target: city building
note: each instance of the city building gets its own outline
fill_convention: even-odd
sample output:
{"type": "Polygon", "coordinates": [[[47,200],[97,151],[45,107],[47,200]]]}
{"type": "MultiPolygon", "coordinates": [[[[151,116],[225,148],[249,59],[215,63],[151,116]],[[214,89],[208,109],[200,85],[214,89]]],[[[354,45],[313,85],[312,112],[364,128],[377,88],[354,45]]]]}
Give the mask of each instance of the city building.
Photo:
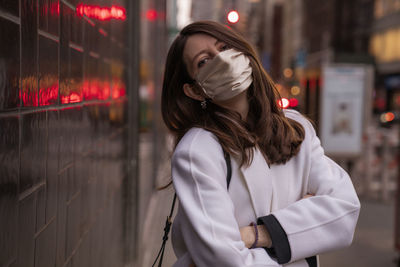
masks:
{"type": "Polygon", "coordinates": [[[377,81],[376,86],[376,93],[374,101],[374,108],[377,113],[388,111],[400,111],[400,0],[375,0],[374,17],[372,28],[372,34],[370,42],[370,52],[375,57],[377,81]]]}

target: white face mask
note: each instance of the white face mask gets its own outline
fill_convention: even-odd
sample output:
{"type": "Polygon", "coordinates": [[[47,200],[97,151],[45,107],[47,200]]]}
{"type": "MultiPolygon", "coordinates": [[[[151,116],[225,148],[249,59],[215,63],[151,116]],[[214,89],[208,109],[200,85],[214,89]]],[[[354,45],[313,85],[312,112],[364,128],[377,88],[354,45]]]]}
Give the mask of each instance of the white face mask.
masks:
{"type": "Polygon", "coordinates": [[[248,89],[253,80],[252,77],[252,69],[250,65],[250,60],[243,53],[233,49],[228,49],[217,54],[214,58],[201,68],[195,78],[197,82],[203,90],[206,95],[212,99],[221,101],[230,99],[248,89]]]}

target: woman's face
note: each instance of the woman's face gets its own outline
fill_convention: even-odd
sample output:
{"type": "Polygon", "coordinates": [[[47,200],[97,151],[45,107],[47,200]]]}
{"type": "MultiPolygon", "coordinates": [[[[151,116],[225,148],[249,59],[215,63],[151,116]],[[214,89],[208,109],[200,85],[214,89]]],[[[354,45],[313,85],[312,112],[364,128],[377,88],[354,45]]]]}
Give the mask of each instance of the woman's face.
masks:
{"type": "MultiPolygon", "coordinates": [[[[203,67],[219,53],[230,48],[228,45],[207,34],[194,34],[187,38],[183,53],[183,60],[187,68],[188,74],[193,78],[195,78],[197,74],[201,69],[203,67]]],[[[213,100],[214,103],[223,107],[234,110],[240,113],[244,121],[247,115],[248,109],[247,92],[243,90],[243,92],[228,100],[222,101],[217,101],[213,100]]],[[[202,90],[196,90],[195,87],[189,84],[184,84],[183,89],[186,95],[191,98],[196,100],[203,101],[206,96],[202,90]]]]}
{"type": "Polygon", "coordinates": [[[211,36],[204,34],[196,34],[189,36],[186,42],[183,53],[183,59],[187,68],[189,74],[193,79],[202,67],[210,60],[216,55],[220,52],[228,49],[228,46],[224,43],[211,36]]]}

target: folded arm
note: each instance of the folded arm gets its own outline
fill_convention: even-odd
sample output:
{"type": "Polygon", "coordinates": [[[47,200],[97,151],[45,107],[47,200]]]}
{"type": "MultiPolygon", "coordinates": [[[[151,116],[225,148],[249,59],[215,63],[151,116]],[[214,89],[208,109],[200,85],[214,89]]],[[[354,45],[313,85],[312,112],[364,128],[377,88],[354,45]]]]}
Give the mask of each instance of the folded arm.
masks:
{"type": "Polygon", "coordinates": [[[258,223],[266,227],[272,241],[272,249],[265,249],[282,264],[313,256],[318,254],[347,246],[351,244],[359,213],[360,204],[350,178],[344,170],[329,158],[325,156],[319,140],[309,122],[304,124],[309,138],[303,145],[309,146],[310,164],[307,183],[307,192],[313,195],[313,197],[304,198],[282,209],[278,210],[267,216],[258,218],[258,223]]]}

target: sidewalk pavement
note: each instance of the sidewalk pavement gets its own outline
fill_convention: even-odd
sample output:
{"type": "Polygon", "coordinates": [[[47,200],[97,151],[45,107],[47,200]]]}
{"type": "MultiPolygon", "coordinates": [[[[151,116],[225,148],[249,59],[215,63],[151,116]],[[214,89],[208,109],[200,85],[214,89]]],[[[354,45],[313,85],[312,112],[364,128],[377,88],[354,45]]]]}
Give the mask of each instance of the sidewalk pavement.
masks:
{"type": "Polygon", "coordinates": [[[339,266],[344,267],[393,267],[397,266],[398,254],[394,248],[394,224],[395,218],[394,209],[394,205],[392,204],[361,200],[361,209],[359,218],[352,245],[348,248],[333,252],[324,254],[320,256],[321,267],[335,267],[339,266]]]}
{"type": "MultiPolygon", "coordinates": [[[[361,211],[354,238],[353,244],[349,247],[341,250],[320,255],[320,262],[322,267],[393,267],[397,266],[398,253],[394,250],[394,205],[368,201],[361,201],[361,211]]],[[[152,196],[149,207],[144,229],[142,250],[141,254],[142,258],[142,264],[138,266],[148,267],[152,264],[160,247],[166,217],[169,213],[173,197],[173,188],[156,193],[152,196]]],[[[170,266],[174,263],[175,259],[171,245],[171,240],[168,240],[164,258],[163,266],[170,266]]]]}

